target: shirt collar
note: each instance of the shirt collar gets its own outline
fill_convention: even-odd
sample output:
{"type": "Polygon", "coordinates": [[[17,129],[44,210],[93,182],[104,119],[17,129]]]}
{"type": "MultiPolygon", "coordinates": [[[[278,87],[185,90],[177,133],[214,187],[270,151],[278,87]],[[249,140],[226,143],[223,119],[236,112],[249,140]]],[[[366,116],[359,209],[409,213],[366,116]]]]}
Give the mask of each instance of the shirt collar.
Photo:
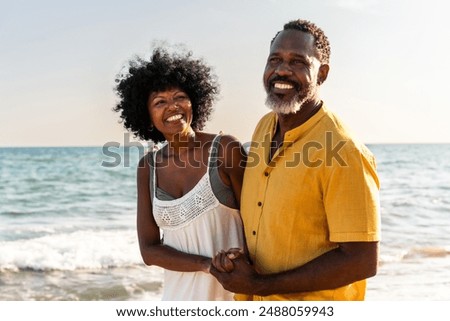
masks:
{"type": "MultiPolygon", "coordinates": [[[[327,109],[324,103],[323,103],[320,109],[309,119],[304,123],[299,126],[292,129],[286,132],[283,140],[285,143],[289,142],[291,143],[301,139],[303,135],[307,132],[327,113],[327,109]]],[[[270,138],[272,138],[275,132],[278,120],[278,116],[274,111],[272,120],[270,138]]]]}

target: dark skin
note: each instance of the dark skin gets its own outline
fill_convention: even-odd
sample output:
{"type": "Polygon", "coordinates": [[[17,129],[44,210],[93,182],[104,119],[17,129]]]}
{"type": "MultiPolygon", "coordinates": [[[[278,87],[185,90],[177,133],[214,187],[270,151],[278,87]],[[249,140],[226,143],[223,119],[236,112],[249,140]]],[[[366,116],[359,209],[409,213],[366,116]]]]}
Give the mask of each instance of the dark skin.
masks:
{"type": "MultiPolygon", "coordinates": [[[[336,244],[336,248],[322,255],[303,265],[290,270],[272,274],[259,274],[245,255],[234,250],[220,253],[213,259],[211,272],[227,290],[237,293],[265,296],[273,294],[283,294],[316,291],[338,288],[354,282],[374,276],[377,272],[378,252],[378,242],[346,242],[336,244]]],[[[328,64],[321,63],[315,50],[313,38],[310,34],[296,30],[284,30],[277,37],[271,47],[263,78],[267,92],[281,101],[289,101],[299,92],[299,88],[310,88],[310,94],[297,113],[284,114],[277,111],[278,122],[272,141],[272,156],[282,144],[286,132],[301,125],[313,116],[321,108],[321,101],[317,89],[327,78],[329,68],[328,64]]]]}
{"type": "MultiPolygon", "coordinates": [[[[201,132],[194,131],[191,126],[192,118],[192,109],[189,97],[177,87],[163,92],[150,93],[148,104],[149,115],[154,126],[164,135],[169,143],[157,153],[156,162],[157,185],[175,198],[183,196],[192,189],[206,172],[210,146],[215,135],[201,132]]],[[[184,272],[191,272],[202,271],[208,274],[211,264],[211,258],[182,252],[163,244],[161,240],[160,230],[153,217],[149,184],[149,175],[150,171],[149,160],[150,154],[146,154],[140,161],[137,176],[138,199],[137,208],[137,230],[141,254],[145,264],[159,266],[166,269],[184,272]]],[[[240,162],[245,160],[241,144],[233,136],[223,135],[220,144],[218,152],[219,174],[223,182],[232,189],[238,201],[240,196],[244,168],[240,162]]]]}

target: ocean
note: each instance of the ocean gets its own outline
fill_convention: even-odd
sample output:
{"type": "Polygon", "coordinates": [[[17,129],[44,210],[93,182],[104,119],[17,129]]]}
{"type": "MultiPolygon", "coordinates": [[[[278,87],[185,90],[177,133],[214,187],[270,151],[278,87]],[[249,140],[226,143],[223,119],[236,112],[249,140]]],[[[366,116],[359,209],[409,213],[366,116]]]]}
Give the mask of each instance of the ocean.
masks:
{"type": "MultiPolygon", "coordinates": [[[[44,300],[49,301],[127,301],[160,300],[163,283],[163,270],[157,267],[148,267],[143,264],[138,248],[135,222],[136,210],[136,163],[145,151],[143,147],[86,147],[0,148],[0,301],[44,300]]],[[[382,239],[380,249],[380,267],[376,276],[369,279],[366,300],[450,300],[450,144],[378,144],[367,146],[376,155],[381,186],[382,239]]]]}

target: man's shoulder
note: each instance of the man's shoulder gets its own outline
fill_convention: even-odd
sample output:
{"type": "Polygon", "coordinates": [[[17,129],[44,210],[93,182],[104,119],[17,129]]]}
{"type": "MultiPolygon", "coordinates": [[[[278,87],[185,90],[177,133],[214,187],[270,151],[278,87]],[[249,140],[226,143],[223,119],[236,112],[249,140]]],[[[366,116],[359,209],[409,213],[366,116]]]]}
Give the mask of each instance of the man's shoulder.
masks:
{"type": "Polygon", "coordinates": [[[329,139],[330,134],[333,141],[345,141],[345,149],[350,151],[354,150],[358,150],[360,153],[369,158],[374,158],[371,152],[363,142],[359,138],[355,132],[346,124],[338,114],[324,106],[325,117],[322,118],[325,123],[325,128],[329,133],[327,137],[329,139]]]}
{"type": "Polygon", "coordinates": [[[262,116],[258,123],[258,125],[267,123],[272,121],[276,119],[276,113],[272,111],[269,112],[262,116]]]}
{"type": "Polygon", "coordinates": [[[256,135],[262,133],[266,133],[272,129],[276,120],[277,115],[273,112],[269,112],[262,116],[261,118],[258,122],[256,126],[254,131],[254,135],[256,135]]]}
{"type": "Polygon", "coordinates": [[[338,114],[324,106],[323,108],[324,112],[324,116],[321,120],[323,125],[323,129],[327,132],[333,133],[333,139],[341,140],[356,141],[356,135],[351,129],[341,118],[338,114]]]}

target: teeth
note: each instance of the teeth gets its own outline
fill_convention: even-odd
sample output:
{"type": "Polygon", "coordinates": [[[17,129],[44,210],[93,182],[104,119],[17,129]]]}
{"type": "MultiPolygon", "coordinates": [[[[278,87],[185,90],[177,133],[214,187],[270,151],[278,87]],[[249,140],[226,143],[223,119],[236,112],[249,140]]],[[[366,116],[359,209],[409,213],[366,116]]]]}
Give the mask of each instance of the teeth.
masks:
{"type": "Polygon", "coordinates": [[[165,120],[170,122],[178,120],[182,118],[182,115],[180,114],[176,114],[178,115],[174,115],[166,119],[168,120],[165,120]]]}
{"type": "Polygon", "coordinates": [[[293,87],[292,85],[284,83],[275,83],[274,86],[274,88],[281,89],[292,89],[293,87]]]}

